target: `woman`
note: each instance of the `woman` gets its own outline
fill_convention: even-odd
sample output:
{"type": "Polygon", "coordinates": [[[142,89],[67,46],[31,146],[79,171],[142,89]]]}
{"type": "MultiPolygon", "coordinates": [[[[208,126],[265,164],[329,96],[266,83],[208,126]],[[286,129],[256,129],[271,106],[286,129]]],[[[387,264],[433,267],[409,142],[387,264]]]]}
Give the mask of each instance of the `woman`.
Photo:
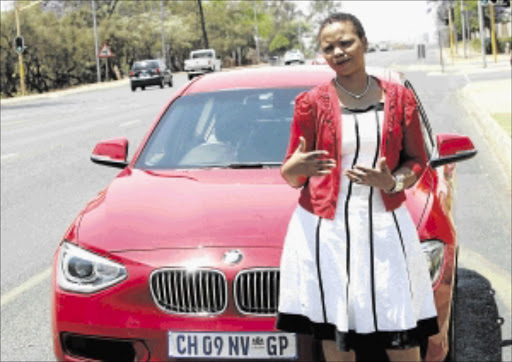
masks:
{"type": "Polygon", "coordinates": [[[391,361],[420,361],[419,343],[438,331],[436,312],[428,269],[421,250],[415,226],[403,202],[405,198],[404,190],[414,185],[425,169],[426,159],[415,99],[403,86],[372,77],[366,73],[364,55],[368,44],[360,20],[349,14],[339,13],[331,16],[322,23],[319,33],[319,42],[327,63],[337,74],[333,80],[297,97],[287,155],[281,170],[284,179],[293,187],[302,188],[298,206],[291,218],[281,260],[280,298],[277,327],[286,331],[312,334],[323,341],[324,355],[328,361],[355,361],[354,348],[377,346],[385,349],[391,361]]]}

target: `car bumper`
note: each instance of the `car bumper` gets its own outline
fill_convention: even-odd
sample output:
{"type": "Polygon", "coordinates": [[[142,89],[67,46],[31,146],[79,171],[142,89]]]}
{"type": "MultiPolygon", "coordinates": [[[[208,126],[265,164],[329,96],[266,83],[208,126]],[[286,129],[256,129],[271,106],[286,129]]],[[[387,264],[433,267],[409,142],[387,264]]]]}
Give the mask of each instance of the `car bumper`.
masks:
{"type": "MultiPolygon", "coordinates": [[[[196,249],[162,251],[156,252],[134,252],[126,259],[139,261],[135,263],[125,262],[129,277],[119,284],[97,293],[84,295],[61,290],[56,283],[55,269],[52,278],[52,324],[55,355],[58,360],[79,361],[85,360],[76,353],[78,347],[74,346],[75,353],[68,348],[71,342],[83,346],[88,343],[109,345],[107,349],[137,356],[136,360],[159,361],[166,360],[173,361],[168,356],[168,331],[195,332],[275,332],[275,316],[264,316],[244,315],[237,310],[233,298],[232,282],[240,270],[255,268],[264,265],[274,266],[279,265],[280,248],[269,248],[264,251],[260,248],[241,248],[245,258],[240,267],[222,268],[228,282],[228,306],[222,314],[202,316],[169,314],[159,309],[152,298],[148,282],[151,272],[161,267],[172,265],[183,266],[183,261],[193,261],[199,257],[204,261],[205,252],[199,256],[196,249]]],[[[444,360],[448,350],[447,337],[450,315],[450,308],[454,272],[455,248],[454,244],[446,244],[443,270],[439,281],[434,290],[440,333],[430,338],[427,350],[427,360],[444,360]]],[[[315,360],[319,345],[308,336],[297,335],[299,361],[315,360]]],[[[222,248],[215,248],[207,252],[206,260],[221,260],[223,252],[222,248]]],[[[90,356],[85,356],[87,360],[95,360],[90,356]]],[[[206,265],[213,265],[210,261],[206,265]]]]}
{"type": "MultiPolygon", "coordinates": [[[[168,335],[169,331],[184,332],[275,332],[275,316],[264,316],[244,315],[236,309],[231,286],[239,267],[231,273],[229,269],[222,269],[228,281],[228,307],[221,315],[184,315],[170,314],[159,309],[152,298],[148,283],[151,272],[160,266],[173,265],[173,259],[179,265],[178,261],[190,260],[197,251],[184,250],[169,252],[159,252],[161,260],[167,259],[171,263],[163,264],[158,261],[150,262],[150,257],[145,262],[143,257],[133,264],[125,263],[129,276],[121,283],[99,292],[85,295],[64,291],[57,286],[54,269],[52,280],[52,321],[54,352],[57,360],[76,361],[109,359],[104,355],[93,355],[99,349],[111,351],[115,355],[122,355],[131,360],[152,361],[188,360],[183,358],[173,359],[168,356],[168,335]]],[[[298,361],[309,361],[315,359],[314,355],[318,353],[317,344],[310,337],[297,335],[297,343],[298,361]]],[[[250,255],[265,255],[268,264],[279,263],[280,249],[270,247],[267,253],[263,253],[259,247],[252,251],[243,250],[244,256],[250,260],[250,255]]],[[[221,260],[224,250],[214,252],[213,260],[221,260]]],[[[247,263],[245,267],[251,268],[262,265],[261,258],[252,265],[247,263]]]]}
{"type": "Polygon", "coordinates": [[[142,86],[161,85],[162,81],[163,81],[163,77],[150,77],[146,78],[130,78],[130,82],[131,86],[136,87],[142,86]]]}
{"type": "Polygon", "coordinates": [[[430,337],[428,343],[428,347],[426,356],[426,360],[431,361],[443,361],[447,355],[448,349],[448,333],[450,317],[450,311],[452,299],[452,293],[454,281],[454,272],[456,265],[456,246],[453,242],[449,244],[445,244],[443,268],[437,285],[434,285],[434,295],[435,303],[438,315],[437,317],[440,333],[430,337]]]}
{"type": "Polygon", "coordinates": [[[189,74],[197,75],[202,74],[213,71],[213,68],[210,66],[206,67],[205,67],[198,69],[185,69],[185,71],[189,74]]]}

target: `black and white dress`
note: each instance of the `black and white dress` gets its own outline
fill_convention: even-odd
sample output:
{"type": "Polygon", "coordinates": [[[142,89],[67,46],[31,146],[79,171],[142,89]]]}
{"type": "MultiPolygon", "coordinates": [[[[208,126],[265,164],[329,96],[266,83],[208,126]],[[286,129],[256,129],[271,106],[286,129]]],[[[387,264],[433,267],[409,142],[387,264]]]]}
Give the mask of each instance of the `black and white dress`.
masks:
{"type": "Polygon", "coordinates": [[[436,311],[428,268],[420,244],[415,225],[404,204],[390,213],[386,211],[379,190],[350,182],[343,171],[357,164],[375,167],[379,156],[383,117],[383,104],[379,103],[363,111],[350,110],[342,108],[342,178],[335,218],[331,220],[321,218],[305,210],[299,205],[291,217],[281,258],[280,287],[277,328],[292,332],[313,334],[317,339],[335,339],[340,349],[349,350],[370,339],[386,348],[407,348],[419,345],[422,339],[438,332],[436,311]]]}

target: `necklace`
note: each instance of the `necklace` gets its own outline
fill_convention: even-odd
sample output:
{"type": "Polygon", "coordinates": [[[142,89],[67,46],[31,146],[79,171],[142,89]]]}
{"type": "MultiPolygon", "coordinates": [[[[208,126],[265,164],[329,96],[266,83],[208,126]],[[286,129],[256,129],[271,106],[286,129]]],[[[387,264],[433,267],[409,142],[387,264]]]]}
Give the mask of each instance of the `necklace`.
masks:
{"type": "Polygon", "coordinates": [[[367,76],[367,82],[365,90],[360,94],[356,94],[344,88],[339,82],[337,78],[337,77],[334,78],[336,86],[340,88],[340,89],[354,98],[359,100],[360,99],[365,96],[368,92],[370,87],[370,78],[371,77],[367,76]]]}

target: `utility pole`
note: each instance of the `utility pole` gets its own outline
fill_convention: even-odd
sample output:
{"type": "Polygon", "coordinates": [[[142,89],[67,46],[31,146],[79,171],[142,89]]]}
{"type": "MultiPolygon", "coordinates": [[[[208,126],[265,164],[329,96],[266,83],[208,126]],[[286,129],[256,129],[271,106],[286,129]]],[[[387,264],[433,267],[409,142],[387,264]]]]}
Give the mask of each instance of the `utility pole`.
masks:
{"type": "Polygon", "coordinates": [[[461,20],[463,41],[464,53],[464,58],[467,58],[466,36],[466,25],[465,27],[466,22],[465,15],[464,0],[462,0],[460,1],[461,7],[461,20]]]}
{"type": "Polygon", "coordinates": [[[302,38],[301,31],[301,23],[299,20],[298,25],[298,40],[299,48],[302,52],[303,50],[301,39],[302,38]]]}
{"type": "MultiPolygon", "coordinates": [[[[25,86],[25,80],[23,58],[23,51],[19,51],[21,52],[18,52],[18,58],[20,77],[20,81],[21,95],[25,95],[26,91],[25,86]]],[[[17,37],[21,36],[20,26],[19,19],[19,11],[20,11],[18,2],[17,1],[14,8],[15,11],[15,15],[17,31],[17,37]]]]}
{"type": "Polygon", "coordinates": [[[451,65],[453,65],[454,61],[454,31],[453,26],[452,9],[451,4],[448,8],[449,27],[450,37],[450,45],[451,61],[451,65]]]}
{"type": "Polygon", "coordinates": [[[255,5],[254,4],[256,3],[253,3],[253,13],[255,25],[256,34],[255,37],[256,44],[257,60],[257,64],[261,63],[260,62],[260,57],[259,38],[259,24],[257,18],[255,5]]]}
{"type": "Polygon", "coordinates": [[[205,49],[208,49],[209,47],[208,39],[206,31],[204,17],[203,13],[201,0],[197,0],[199,9],[201,23],[204,40],[205,45],[205,49]]]}
{"type": "Polygon", "coordinates": [[[494,9],[495,7],[493,3],[492,3],[490,4],[489,4],[491,23],[491,42],[492,50],[494,57],[495,63],[497,63],[497,48],[496,43],[495,24],[495,13],[494,9]]]}
{"type": "Polygon", "coordinates": [[[438,40],[440,57],[441,71],[442,72],[444,73],[444,66],[443,55],[442,38],[441,30],[439,28],[438,33],[438,40]]]}
{"type": "Polygon", "coordinates": [[[480,30],[481,50],[483,64],[483,68],[486,68],[486,53],[484,40],[485,38],[484,20],[483,15],[483,7],[481,1],[478,1],[478,8],[479,26],[480,30]]]}
{"type": "Polygon", "coordinates": [[[165,64],[167,65],[166,59],[165,44],[164,25],[164,11],[163,0],[160,0],[161,14],[161,35],[162,51],[162,55],[164,63],[165,64]]]}
{"type": "Polygon", "coordinates": [[[95,0],[91,0],[92,11],[93,17],[93,27],[94,31],[95,47],[96,69],[97,67],[97,82],[99,83],[101,82],[100,63],[99,65],[98,49],[99,45],[98,44],[98,37],[97,30],[96,17],[95,0]]]}

